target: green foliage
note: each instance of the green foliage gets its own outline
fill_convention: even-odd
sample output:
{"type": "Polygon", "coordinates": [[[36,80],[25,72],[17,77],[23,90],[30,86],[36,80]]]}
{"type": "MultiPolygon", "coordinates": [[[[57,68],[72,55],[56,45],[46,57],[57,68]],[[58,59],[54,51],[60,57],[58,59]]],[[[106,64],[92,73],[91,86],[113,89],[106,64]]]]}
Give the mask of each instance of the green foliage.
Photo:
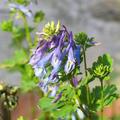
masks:
{"type": "Polygon", "coordinates": [[[47,112],[53,113],[51,114],[55,119],[56,117],[56,119],[60,117],[63,118],[64,118],[76,109],[75,108],[73,105],[67,104],[65,105],[62,103],[57,102],[59,103],[52,103],[53,99],[47,97],[43,97],[45,98],[40,99],[39,105],[41,109],[47,112]]]}
{"type": "MultiPolygon", "coordinates": [[[[12,32],[12,41],[13,39],[12,45],[19,47],[20,47],[22,46],[23,48],[22,43],[24,40],[26,36],[26,32],[25,28],[24,28],[20,26],[14,26],[12,32]]],[[[32,32],[34,29],[31,27],[28,28],[29,32],[32,32]]]]}
{"type": "Polygon", "coordinates": [[[56,111],[53,112],[55,118],[59,118],[60,117],[61,118],[65,118],[66,117],[74,111],[74,106],[70,105],[64,105],[60,110],[56,111]]]}
{"type": "Polygon", "coordinates": [[[69,86],[64,85],[60,87],[60,90],[59,89],[58,94],[59,96],[60,92],[59,94],[59,90],[60,91],[63,91],[62,94],[61,98],[57,101],[55,102],[54,103],[55,98],[52,98],[47,96],[40,99],[39,103],[39,107],[43,110],[47,112],[49,112],[52,114],[50,115],[54,117],[52,118],[56,118],[56,119],[60,117],[60,118],[64,118],[70,114],[75,111],[77,106],[75,104],[75,93],[74,89],[70,86],[69,86]]]}
{"type": "MultiPolygon", "coordinates": [[[[117,99],[118,97],[118,95],[116,91],[117,91],[117,89],[115,85],[110,85],[108,86],[104,86],[103,91],[103,107],[111,105],[113,101],[117,99]]],[[[91,111],[99,111],[101,108],[101,101],[102,103],[101,98],[101,94],[102,96],[101,91],[101,87],[100,86],[96,86],[95,89],[94,87],[91,93],[91,103],[90,107],[91,111]]]]}
{"type": "Polygon", "coordinates": [[[82,32],[81,32],[77,34],[76,34],[74,38],[76,42],[76,43],[80,45],[86,49],[94,45],[93,43],[92,45],[92,43],[94,39],[95,38],[89,38],[86,33],[82,32]]]}
{"type": "Polygon", "coordinates": [[[21,74],[21,80],[22,78],[21,85],[21,89],[25,92],[29,91],[30,90],[34,90],[32,89],[36,88],[36,84],[38,83],[38,77],[37,79],[34,75],[34,72],[30,65],[28,65],[28,60],[29,56],[28,58],[27,54],[25,50],[18,50],[20,51],[15,51],[13,58],[12,58],[8,60],[4,61],[4,63],[0,65],[0,68],[5,68],[10,70],[11,71],[19,71],[21,74]]]}
{"type": "Polygon", "coordinates": [[[30,91],[28,90],[32,90],[37,87],[38,82],[38,78],[35,77],[34,72],[30,65],[28,65],[29,57],[28,55],[30,51],[29,51],[30,49],[28,48],[32,47],[33,43],[32,42],[36,40],[36,39],[36,37],[31,37],[31,33],[35,31],[32,30],[37,29],[38,24],[44,19],[45,14],[41,11],[36,12],[34,16],[34,14],[30,17],[34,17],[28,20],[31,20],[31,23],[37,22],[37,26],[35,23],[33,27],[32,25],[28,23],[28,21],[27,17],[28,17],[24,12],[27,11],[31,13],[33,12],[29,9],[27,9],[29,5],[30,5],[31,1],[32,0],[11,0],[7,2],[10,3],[15,3],[15,6],[19,8],[17,9],[12,9],[12,11],[10,11],[9,17],[11,17],[7,20],[4,20],[4,21],[0,23],[0,27],[2,30],[3,31],[9,32],[11,34],[12,46],[13,48],[14,46],[14,53],[12,57],[6,60],[2,63],[0,64],[0,68],[3,68],[8,70],[11,72],[16,72],[16,71],[20,73],[21,75],[21,84],[20,88],[25,92],[30,91]],[[20,18],[21,22],[15,22],[13,21],[18,21],[20,18]],[[24,8],[27,10],[24,11],[23,7],[24,8]],[[21,23],[22,21],[22,25],[21,23]]]}
{"type": "Polygon", "coordinates": [[[101,80],[108,80],[109,78],[109,74],[111,73],[112,69],[112,64],[113,62],[111,57],[109,56],[111,55],[105,54],[102,56],[98,57],[98,60],[97,61],[93,63],[92,69],[90,71],[92,72],[90,73],[94,75],[92,76],[99,78],[101,80]]]}
{"type": "Polygon", "coordinates": [[[45,14],[41,11],[39,11],[35,13],[34,18],[34,22],[38,23],[44,20],[45,14]]]}
{"type": "Polygon", "coordinates": [[[34,72],[30,65],[26,65],[19,67],[19,69],[21,73],[21,80],[22,78],[21,84],[21,88],[23,92],[31,91],[36,88],[39,81],[37,77],[35,77],[34,72]]]}
{"type": "Polygon", "coordinates": [[[3,31],[10,32],[12,31],[13,25],[13,21],[11,20],[4,20],[4,22],[3,20],[1,24],[0,22],[0,27],[3,31]]]}
{"type": "Polygon", "coordinates": [[[17,67],[18,66],[26,64],[28,60],[28,57],[25,51],[23,50],[16,50],[14,54],[13,58],[7,60],[2,63],[4,64],[0,64],[0,68],[7,68],[12,69],[17,67]]]}
{"type": "Polygon", "coordinates": [[[87,98],[86,94],[87,96],[87,91],[85,86],[81,86],[80,91],[81,89],[81,93],[80,96],[79,96],[81,101],[83,104],[87,104],[87,98]]]}
{"type": "Polygon", "coordinates": [[[31,0],[10,0],[12,1],[19,4],[27,6],[28,5],[29,5],[31,0]]]}
{"type": "Polygon", "coordinates": [[[39,104],[40,108],[46,110],[48,110],[52,108],[52,103],[53,99],[52,98],[44,97],[40,99],[39,104]]]}

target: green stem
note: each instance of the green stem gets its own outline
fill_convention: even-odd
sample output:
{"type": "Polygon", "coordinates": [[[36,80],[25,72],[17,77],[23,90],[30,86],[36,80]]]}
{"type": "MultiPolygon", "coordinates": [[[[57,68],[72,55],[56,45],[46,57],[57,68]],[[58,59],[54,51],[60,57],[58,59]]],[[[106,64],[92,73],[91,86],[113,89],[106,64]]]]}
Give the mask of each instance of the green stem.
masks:
{"type": "Polygon", "coordinates": [[[103,80],[100,80],[101,86],[101,120],[103,120],[103,111],[104,107],[103,105],[104,103],[103,104],[104,100],[103,102],[104,97],[103,92],[103,86],[104,88],[103,84],[103,80]]]}
{"type": "MultiPolygon", "coordinates": [[[[87,75],[87,67],[86,56],[85,47],[84,46],[82,47],[83,51],[83,57],[84,65],[85,75],[87,78],[88,73],[87,75]]],[[[87,92],[87,102],[89,106],[90,103],[90,92],[89,85],[87,83],[86,86],[85,85],[87,92]]],[[[91,120],[91,116],[89,111],[88,116],[88,120],[91,120]]]]}
{"type": "Polygon", "coordinates": [[[23,18],[25,29],[26,35],[26,39],[29,46],[30,48],[32,45],[32,40],[29,28],[27,20],[25,16],[21,17],[23,18]]]}
{"type": "Polygon", "coordinates": [[[79,104],[79,107],[78,108],[83,112],[86,117],[89,115],[87,113],[83,107],[77,94],[76,95],[76,99],[79,104]]]}
{"type": "MultiPolygon", "coordinates": [[[[86,55],[85,48],[83,46],[83,55],[84,65],[85,75],[87,78],[88,73],[87,75],[87,68],[86,55]]],[[[87,98],[88,104],[89,106],[90,100],[89,91],[89,87],[90,86],[86,85],[87,94],[87,98]]]]}
{"type": "Polygon", "coordinates": [[[84,66],[85,74],[87,77],[87,68],[86,55],[85,48],[83,46],[83,54],[84,66]]]}

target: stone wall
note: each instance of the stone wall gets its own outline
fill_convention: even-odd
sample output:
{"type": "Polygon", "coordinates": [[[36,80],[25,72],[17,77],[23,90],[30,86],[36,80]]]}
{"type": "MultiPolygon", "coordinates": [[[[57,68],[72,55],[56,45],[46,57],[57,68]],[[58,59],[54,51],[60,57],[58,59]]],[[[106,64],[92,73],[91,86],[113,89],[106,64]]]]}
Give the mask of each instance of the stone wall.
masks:
{"type": "MultiPolygon", "coordinates": [[[[39,28],[40,31],[42,25],[48,21],[53,20],[57,21],[58,20],[59,20],[64,24],[69,27],[69,29],[74,31],[74,33],[78,31],[82,31],[86,32],[91,36],[95,37],[96,41],[98,41],[102,43],[102,45],[94,48],[91,48],[88,52],[88,60],[90,65],[92,63],[94,59],[96,59],[98,55],[103,53],[106,52],[110,53],[113,57],[115,62],[114,63],[115,76],[116,82],[118,81],[119,83],[119,79],[120,75],[119,76],[120,68],[120,34],[120,0],[63,0],[65,1],[59,0],[37,0],[39,1],[37,6],[33,7],[35,11],[39,9],[44,11],[46,15],[46,19],[39,28]]],[[[12,49],[9,47],[10,43],[9,34],[0,32],[0,62],[4,60],[5,59],[10,57],[12,53],[12,49]]],[[[9,74],[9,75],[4,71],[0,71],[0,80],[5,80],[10,83],[14,84],[18,84],[20,82],[17,78],[15,73],[14,77],[9,74]]],[[[4,18],[8,19],[7,18],[7,13],[2,11],[0,11],[0,21],[4,18]]]]}

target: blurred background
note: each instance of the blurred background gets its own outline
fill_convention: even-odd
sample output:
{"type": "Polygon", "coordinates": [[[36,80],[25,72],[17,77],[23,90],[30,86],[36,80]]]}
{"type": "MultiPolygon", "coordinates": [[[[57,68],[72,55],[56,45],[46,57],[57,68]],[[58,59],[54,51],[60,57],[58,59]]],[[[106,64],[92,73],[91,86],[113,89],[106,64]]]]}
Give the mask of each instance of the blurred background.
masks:
{"type": "MultiPolygon", "coordinates": [[[[116,84],[119,90],[120,90],[120,42],[120,0],[37,0],[37,5],[34,4],[32,8],[34,10],[42,10],[45,14],[45,20],[41,23],[39,27],[39,31],[41,31],[42,26],[49,21],[54,20],[56,23],[59,19],[60,20],[62,24],[66,25],[67,27],[75,33],[78,32],[86,32],[90,37],[94,37],[96,41],[101,43],[101,45],[90,49],[88,53],[87,61],[89,61],[89,65],[100,55],[104,53],[108,53],[113,57],[114,61],[114,68],[111,80],[112,83],[116,84]]],[[[0,31],[0,62],[1,64],[5,59],[10,58],[13,53],[14,49],[10,46],[11,41],[9,33],[7,33],[0,31]]],[[[19,85],[20,83],[20,77],[19,73],[10,73],[0,69],[0,81],[4,81],[9,84],[12,85],[19,85]]],[[[9,12],[5,5],[0,4],[0,22],[3,20],[8,18],[8,12],[9,12]]]]}
{"type": "MultiPolygon", "coordinates": [[[[42,25],[43,25],[48,21],[53,20],[57,22],[59,19],[63,25],[64,24],[71,30],[75,33],[81,31],[85,32],[91,37],[95,37],[95,41],[101,42],[101,45],[97,47],[91,48],[88,52],[88,60],[90,64],[97,58],[97,56],[103,53],[110,53],[112,56],[114,60],[114,71],[112,77],[115,79],[111,81],[115,83],[119,88],[120,84],[119,80],[120,76],[120,47],[120,0],[70,0],[66,0],[62,1],[58,0],[39,0],[37,1],[37,5],[34,5],[32,9],[43,10],[46,16],[45,21],[40,24],[39,31],[41,31],[42,25]]],[[[10,34],[6,33],[0,31],[0,62],[1,62],[12,55],[13,50],[10,46],[10,34]]],[[[5,81],[10,84],[15,85],[19,85],[20,81],[19,77],[19,73],[14,74],[6,73],[6,71],[0,70],[0,80],[5,81]]],[[[1,21],[8,18],[8,9],[6,9],[1,3],[0,8],[0,21],[1,21]]]]}

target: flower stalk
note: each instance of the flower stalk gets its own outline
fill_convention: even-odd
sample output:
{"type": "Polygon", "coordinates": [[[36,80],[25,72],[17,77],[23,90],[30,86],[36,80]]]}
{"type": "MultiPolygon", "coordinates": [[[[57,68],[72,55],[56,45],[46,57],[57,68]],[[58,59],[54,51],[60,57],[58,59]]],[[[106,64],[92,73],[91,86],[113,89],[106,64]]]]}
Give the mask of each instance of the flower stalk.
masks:
{"type": "MultiPolygon", "coordinates": [[[[82,47],[83,51],[83,57],[84,65],[85,75],[87,78],[88,73],[87,75],[87,67],[86,54],[85,46],[82,47]]],[[[90,105],[90,89],[88,84],[86,84],[85,88],[86,86],[87,96],[87,101],[88,103],[86,104],[90,105]]],[[[89,111],[88,116],[88,120],[91,120],[91,116],[89,111]]]]}
{"type": "Polygon", "coordinates": [[[103,89],[104,85],[103,84],[103,80],[100,80],[101,86],[101,119],[99,120],[103,120],[103,115],[104,103],[104,98],[103,89]]]}
{"type": "Polygon", "coordinates": [[[29,48],[33,47],[32,46],[32,40],[29,29],[28,23],[26,18],[23,14],[22,16],[24,25],[25,26],[26,38],[29,48]]]}

